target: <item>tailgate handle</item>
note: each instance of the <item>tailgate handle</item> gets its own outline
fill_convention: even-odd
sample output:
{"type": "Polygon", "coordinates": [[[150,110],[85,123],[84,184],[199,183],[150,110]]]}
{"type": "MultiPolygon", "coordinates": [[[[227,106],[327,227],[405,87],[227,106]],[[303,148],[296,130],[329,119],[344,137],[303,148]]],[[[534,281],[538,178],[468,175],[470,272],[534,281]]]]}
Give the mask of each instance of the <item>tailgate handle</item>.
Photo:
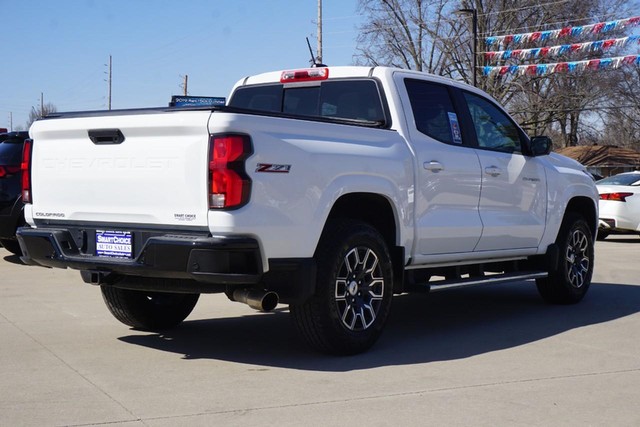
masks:
{"type": "Polygon", "coordinates": [[[88,135],[92,142],[97,145],[120,144],[126,139],[119,129],[92,129],[88,131],[88,135]]]}

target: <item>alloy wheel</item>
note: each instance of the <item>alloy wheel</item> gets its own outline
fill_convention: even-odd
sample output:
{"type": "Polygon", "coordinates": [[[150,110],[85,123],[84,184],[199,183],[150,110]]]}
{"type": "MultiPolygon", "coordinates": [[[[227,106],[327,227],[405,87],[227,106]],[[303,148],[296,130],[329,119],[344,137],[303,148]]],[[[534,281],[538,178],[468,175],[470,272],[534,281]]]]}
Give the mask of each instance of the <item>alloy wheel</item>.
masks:
{"type": "Polygon", "coordinates": [[[566,250],[566,258],[568,279],[570,284],[575,288],[580,288],[584,285],[590,265],[589,246],[589,242],[588,238],[582,230],[576,228],[571,235],[566,250]]]}
{"type": "Polygon", "coordinates": [[[345,256],[336,279],[335,298],[343,326],[352,331],[360,331],[368,329],[375,321],[384,296],[385,281],[378,257],[374,251],[366,247],[357,247],[350,250],[345,256]]]}

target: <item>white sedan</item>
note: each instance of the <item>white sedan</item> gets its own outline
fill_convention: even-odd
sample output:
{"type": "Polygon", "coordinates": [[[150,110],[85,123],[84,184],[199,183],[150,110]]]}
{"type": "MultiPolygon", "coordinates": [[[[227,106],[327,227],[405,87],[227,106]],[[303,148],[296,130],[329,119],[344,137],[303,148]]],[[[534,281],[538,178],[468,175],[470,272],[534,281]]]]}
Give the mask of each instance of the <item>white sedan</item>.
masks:
{"type": "Polygon", "coordinates": [[[596,182],[599,194],[599,226],[597,239],[602,240],[612,233],[640,233],[640,171],[623,173],[600,180],[596,182]]]}

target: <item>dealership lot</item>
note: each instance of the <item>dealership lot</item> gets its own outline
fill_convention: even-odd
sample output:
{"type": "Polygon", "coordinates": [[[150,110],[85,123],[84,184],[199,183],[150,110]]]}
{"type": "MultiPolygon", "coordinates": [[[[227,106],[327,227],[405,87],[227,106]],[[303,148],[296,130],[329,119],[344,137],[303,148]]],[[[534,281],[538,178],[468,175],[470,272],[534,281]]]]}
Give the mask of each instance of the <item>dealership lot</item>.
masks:
{"type": "Polygon", "coordinates": [[[119,425],[123,426],[236,425],[326,426],[331,425],[488,425],[640,426],[640,236],[611,237],[596,244],[596,266],[592,288],[583,303],[573,306],[544,305],[532,282],[487,286],[422,295],[396,297],[385,333],[375,347],[366,354],[345,358],[324,357],[307,349],[296,336],[284,305],[272,313],[258,313],[244,305],[228,301],[224,295],[203,296],[183,326],[161,335],[128,329],[110,316],[97,288],[84,284],[76,271],[46,269],[21,265],[18,259],[0,247],[0,426],[119,425]]]}

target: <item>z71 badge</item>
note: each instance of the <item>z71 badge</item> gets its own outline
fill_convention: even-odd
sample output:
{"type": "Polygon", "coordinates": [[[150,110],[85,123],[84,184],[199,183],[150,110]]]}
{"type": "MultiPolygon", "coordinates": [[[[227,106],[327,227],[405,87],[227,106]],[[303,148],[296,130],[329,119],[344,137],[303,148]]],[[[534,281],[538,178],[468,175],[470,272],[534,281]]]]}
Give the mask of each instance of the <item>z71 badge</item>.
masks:
{"type": "Polygon", "coordinates": [[[291,165],[272,164],[265,164],[259,163],[256,168],[256,172],[280,173],[289,173],[291,168],[291,165]]]}

